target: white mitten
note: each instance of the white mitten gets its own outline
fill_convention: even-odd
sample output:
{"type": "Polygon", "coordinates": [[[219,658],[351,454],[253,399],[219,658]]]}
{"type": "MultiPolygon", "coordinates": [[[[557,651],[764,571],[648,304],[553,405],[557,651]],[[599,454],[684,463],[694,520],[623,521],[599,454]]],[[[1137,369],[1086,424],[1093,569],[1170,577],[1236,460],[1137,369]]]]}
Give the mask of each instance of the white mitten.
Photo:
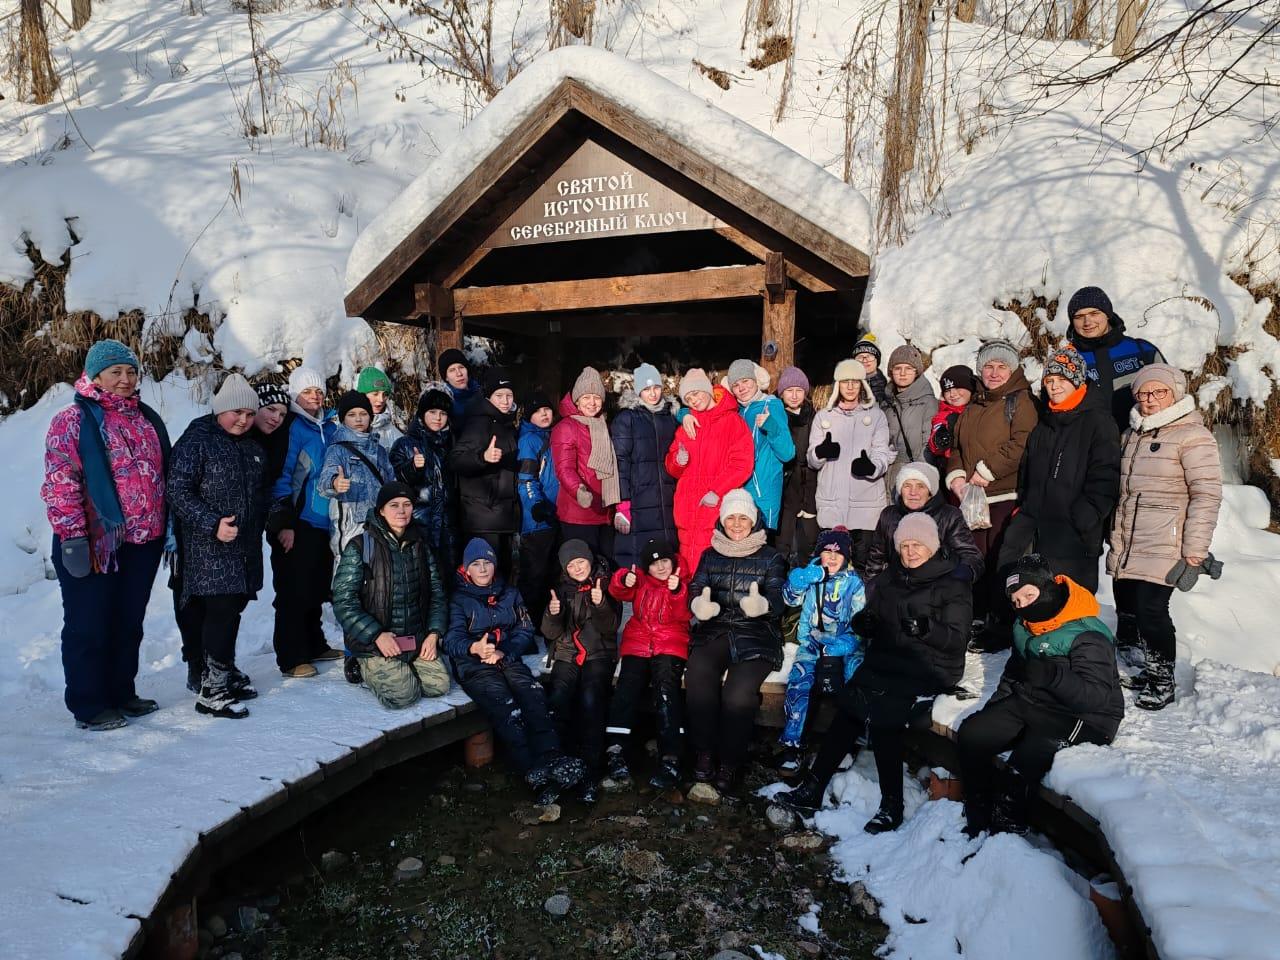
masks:
{"type": "Polygon", "coordinates": [[[769,611],[769,604],[768,599],[760,595],[758,583],[753,582],[749,589],[748,595],[740,599],[739,604],[744,614],[750,618],[756,618],[766,615],[769,611]]]}
{"type": "Polygon", "coordinates": [[[707,621],[721,614],[721,606],[711,599],[711,587],[704,587],[700,595],[691,601],[691,611],[699,621],[707,621]]]}
{"type": "Polygon", "coordinates": [[[575,499],[577,503],[581,508],[586,509],[590,508],[593,502],[593,493],[585,486],[579,486],[575,493],[575,499]]]}

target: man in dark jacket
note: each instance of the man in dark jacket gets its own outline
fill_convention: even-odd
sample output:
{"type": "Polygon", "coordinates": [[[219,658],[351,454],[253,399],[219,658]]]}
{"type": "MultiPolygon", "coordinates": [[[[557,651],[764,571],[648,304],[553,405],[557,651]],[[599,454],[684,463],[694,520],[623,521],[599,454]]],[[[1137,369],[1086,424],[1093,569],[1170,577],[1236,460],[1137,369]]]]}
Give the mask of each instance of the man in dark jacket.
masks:
{"type": "Polygon", "coordinates": [[[485,540],[494,548],[500,570],[504,575],[510,572],[511,542],[521,523],[517,489],[518,445],[515,397],[512,382],[504,372],[494,367],[486,375],[481,396],[476,397],[468,407],[466,417],[447,462],[459,482],[461,539],[465,542],[477,536],[485,540]]]}
{"type": "Polygon", "coordinates": [[[802,370],[793,366],[785,368],[779,376],[777,390],[786,411],[796,456],[783,467],[783,489],[776,547],[794,565],[805,565],[812,557],[819,531],[817,520],[816,496],[818,472],[810,467],[806,455],[814,410],[808,398],[810,382],[802,370]]]}
{"type": "Polygon", "coordinates": [[[975,582],[981,577],[984,567],[983,558],[974,541],[973,536],[959,509],[948,502],[939,488],[940,479],[937,469],[926,461],[903,464],[895,479],[896,499],[882,511],[872,538],[866,570],[868,585],[889,566],[889,558],[894,555],[893,542],[898,525],[905,516],[918,511],[928,514],[938,526],[943,554],[957,562],[953,575],[968,582],[975,582]]]}
{"type": "Polygon", "coordinates": [[[333,608],[354,657],[360,658],[362,678],[383,705],[393,710],[407,707],[422,697],[441,696],[449,690],[449,677],[439,654],[439,643],[447,625],[447,600],[434,551],[424,529],[413,520],[415,490],[403,482],[391,482],[380,487],[374,509],[369,512],[363,533],[353,538],[343,550],[333,581],[333,608]]]}
{"type": "Polygon", "coordinates": [[[1067,338],[1081,354],[1088,368],[1088,376],[1107,405],[1120,433],[1128,427],[1130,411],[1135,403],[1131,387],[1134,376],[1145,365],[1166,362],[1159,349],[1148,341],[1125,335],[1125,322],[1114,313],[1111,301],[1106,293],[1098,287],[1085,287],[1075,292],[1069,301],[1068,315],[1072,325],[1067,338]]]}
{"type": "Polygon", "coordinates": [[[1014,649],[996,692],[986,706],[965,720],[957,734],[965,793],[966,831],[972,836],[996,827],[1025,831],[1027,806],[1031,795],[1063,746],[1081,743],[1110,744],[1123,717],[1124,704],[1115,658],[1114,635],[1098,617],[1099,605],[1094,595],[1065,576],[1055,574],[1043,558],[1033,554],[1021,559],[1005,586],[1018,617],[1014,630],[1014,649]],[[1019,775],[1006,778],[1007,800],[997,810],[994,797],[996,790],[992,757],[1012,747],[1011,766],[1019,775]]]}
{"type": "Polygon", "coordinates": [[[1029,547],[1046,558],[1049,564],[1091,592],[1097,591],[1102,542],[1119,495],[1121,450],[1118,432],[1108,410],[1099,402],[1097,387],[1087,382],[1083,357],[1070,345],[1051,354],[1043,373],[1043,400],[1039,422],[1028,438],[1019,484],[1019,510],[1011,521],[1001,547],[999,562],[1001,570],[1015,562],[1029,547]]]}

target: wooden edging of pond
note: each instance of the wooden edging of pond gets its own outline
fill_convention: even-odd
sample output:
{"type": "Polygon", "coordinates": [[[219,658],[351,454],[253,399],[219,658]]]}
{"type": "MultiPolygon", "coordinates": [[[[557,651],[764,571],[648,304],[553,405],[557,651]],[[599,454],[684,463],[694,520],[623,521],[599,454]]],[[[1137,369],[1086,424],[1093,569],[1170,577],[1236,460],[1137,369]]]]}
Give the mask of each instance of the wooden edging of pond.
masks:
{"type": "MultiPolygon", "coordinates": [[[[282,781],[282,789],[247,807],[201,837],[175,872],[149,917],[137,917],[141,926],[123,955],[123,960],[142,956],[149,936],[173,926],[173,917],[185,917],[195,935],[195,917],[191,905],[217,872],[368,780],[380,771],[456,743],[490,728],[476,704],[469,702],[425,718],[415,718],[330,761],[296,781],[282,781]]],[[[1117,945],[1121,956],[1160,960],[1149,930],[1099,822],[1072,801],[1041,785],[1031,811],[1032,824],[1063,849],[1069,850],[1111,876],[1118,886],[1135,942],[1117,945]]],[[[958,771],[955,732],[935,724],[911,731],[908,747],[927,764],[958,771]]],[[[758,725],[775,728],[782,727],[785,683],[774,682],[763,685],[758,725]]],[[[831,703],[824,703],[813,724],[821,730],[829,721],[831,703]]],[[[165,957],[170,953],[153,951],[152,956],[165,957]]]]}

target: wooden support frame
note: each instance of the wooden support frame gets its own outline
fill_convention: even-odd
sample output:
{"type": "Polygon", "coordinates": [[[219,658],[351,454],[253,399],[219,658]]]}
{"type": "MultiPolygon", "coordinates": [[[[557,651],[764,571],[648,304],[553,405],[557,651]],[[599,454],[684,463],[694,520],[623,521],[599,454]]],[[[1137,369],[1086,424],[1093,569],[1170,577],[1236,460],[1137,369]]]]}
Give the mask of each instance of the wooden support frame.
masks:
{"type": "Polygon", "coordinates": [[[768,370],[775,385],[782,370],[794,364],[794,352],[796,305],[796,290],[786,290],[781,292],[776,302],[766,296],[763,306],[761,365],[768,370]]]}
{"type": "Polygon", "coordinates": [[[752,298],[765,293],[766,266],[758,265],[595,279],[459,288],[452,291],[454,312],[460,319],[510,316],[534,313],[616,309],[628,307],[752,298]]]}

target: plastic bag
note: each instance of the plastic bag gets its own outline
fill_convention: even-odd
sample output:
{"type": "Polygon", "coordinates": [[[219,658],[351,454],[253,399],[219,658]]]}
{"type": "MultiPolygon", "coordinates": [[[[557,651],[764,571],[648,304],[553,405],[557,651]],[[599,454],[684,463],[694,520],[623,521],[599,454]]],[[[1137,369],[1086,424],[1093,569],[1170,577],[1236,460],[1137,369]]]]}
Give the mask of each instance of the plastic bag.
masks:
{"type": "Polygon", "coordinates": [[[989,504],[984,488],[971,483],[966,486],[965,491],[960,503],[960,510],[965,521],[971,530],[988,529],[992,526],[990,516],[989,504]]]}

